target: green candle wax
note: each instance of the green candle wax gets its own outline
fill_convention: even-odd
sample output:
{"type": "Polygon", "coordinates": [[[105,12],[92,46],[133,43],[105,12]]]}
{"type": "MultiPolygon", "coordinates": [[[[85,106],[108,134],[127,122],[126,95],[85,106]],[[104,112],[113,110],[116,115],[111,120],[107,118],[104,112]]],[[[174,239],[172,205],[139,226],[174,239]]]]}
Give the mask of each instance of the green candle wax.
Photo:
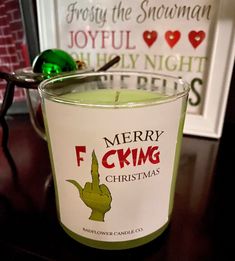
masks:
{"type": "Polygon", "coordinates": [[[104,89],[98,89],[100,90],[96,90],[84,92],[76,92],[65,94],[60,96],[60,99],[65,100],[67,101],[65,102],[75,102],[79,104],[88,105],[126,105],[130,104],[154,102],[154,101],[166,99],[168,97],[165,95],[157,93],[141,90],[127,90],[123,89],[117,90],[108,89],[102,90],[104,89]]]}

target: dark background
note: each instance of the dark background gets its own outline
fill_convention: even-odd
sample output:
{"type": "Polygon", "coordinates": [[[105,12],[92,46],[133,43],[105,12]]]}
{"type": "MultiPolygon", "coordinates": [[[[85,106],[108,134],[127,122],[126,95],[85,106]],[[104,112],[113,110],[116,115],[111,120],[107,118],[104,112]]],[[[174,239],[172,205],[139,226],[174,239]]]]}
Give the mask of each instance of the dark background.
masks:
{"type": "Polygon", "coordinates": [[[235,122],[235,65],[233,68],[233,72],[230,86],[230,90],[228,100],[226,113],[225,118],[225,124],[233,125],[234,128],[235,122]]]}

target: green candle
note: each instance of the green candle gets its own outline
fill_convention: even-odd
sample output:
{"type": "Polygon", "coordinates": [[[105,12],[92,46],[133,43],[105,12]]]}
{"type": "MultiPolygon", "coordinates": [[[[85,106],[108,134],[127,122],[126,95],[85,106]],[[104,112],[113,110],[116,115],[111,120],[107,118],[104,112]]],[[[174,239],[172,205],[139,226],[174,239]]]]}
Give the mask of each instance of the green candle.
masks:
{"type": "Polygon", "coordinates": [[[122,249],[135,247],[147,243],[160,235],[165,229],[170,221],[173,205],[174,191],[177,171],[188,90],[184,82],[174,78],[154,74],[140,73],[109,72],[111,73],[89,73],[82,76],[73,75],[51,79],[42,83],[39,88],[40,93],[43,99],[43,108],[48,142],[53,171],[59,222],[66,232],[74,239],[88,246],[104,249],[122,249]]]}

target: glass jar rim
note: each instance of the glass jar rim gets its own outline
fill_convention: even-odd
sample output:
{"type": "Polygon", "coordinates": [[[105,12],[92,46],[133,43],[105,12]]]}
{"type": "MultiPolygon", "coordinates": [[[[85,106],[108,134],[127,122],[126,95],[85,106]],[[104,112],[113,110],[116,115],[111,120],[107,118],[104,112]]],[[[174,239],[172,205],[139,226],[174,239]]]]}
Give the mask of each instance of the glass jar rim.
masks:
{"type": "MultiPolygon", "coordinates": [[[[117,71],[114,70],[110,71],[101,71],[97,72],[93,71],[76,72],[64,73],[43,81],[39,84],[38,88],[41,98],[45,98],[56,102],[74,105],[89,107],[89,106],[96,107],[110,107],[108,108],[126,107],[128,104],[90,104],[84,103],[80,101],[73,101],[60,96],[55,94],[53,86],[57,84],[63,87],[66,85],[66,81],[72,83],[77,80],[78,81],[89,77],[91,78],[103,76],[119,76],[123,77],[127,76],[138,77],[156,77],[159,79],[169,79],[177,83],[177,87],[181,86],[180,91],[176,88],[171,88],[172,94],[167,94],[167,97],[162,100],[155,98],[150,99],[144,102],[136,102],[133,104],[131,104],[131,107],[137,107],[145,105],[150,105],[163,103],[170,102],[188,95],[190,89],[189,85],[186,81],[181,78],[165,74],[156,73],[152,72],[138,71],[117,71]]],[[[164,87],[169,89],[168,85],[164,87]]],[[[122,91],[122,88],[118,89],[122,91]]],[[[154,93],[155,91],[151,91],[154,93]]]]}

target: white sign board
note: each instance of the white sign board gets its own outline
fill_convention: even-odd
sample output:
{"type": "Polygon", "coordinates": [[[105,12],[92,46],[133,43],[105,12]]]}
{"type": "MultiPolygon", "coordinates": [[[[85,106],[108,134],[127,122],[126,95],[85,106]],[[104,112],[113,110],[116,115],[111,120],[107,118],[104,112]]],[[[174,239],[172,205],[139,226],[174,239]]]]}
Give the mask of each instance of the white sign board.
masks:
{"type": "Polygon", "coordinates": [[[185,124],[184,133],[208,137],[220,138],[221,134],[235,53],[235,17],[234,13],[235,7],[235,0],[202,0],[194,1],[182,0],[178,1],[170,0],[139,0],[135,1],[123,0],[93,0],[89,1],[83,0],[78,1],[70,0],[53,0],[47,1],[37,1],[40,42],[41,50],[52,48],[60,48],[71,54],[74,59],[84,60],[90,67],[99,68],[115,56],[120,54],[121,60],[113,69],[120,70],[148,71],[181,77],[190,83],[191,87],[185,124]]]}

